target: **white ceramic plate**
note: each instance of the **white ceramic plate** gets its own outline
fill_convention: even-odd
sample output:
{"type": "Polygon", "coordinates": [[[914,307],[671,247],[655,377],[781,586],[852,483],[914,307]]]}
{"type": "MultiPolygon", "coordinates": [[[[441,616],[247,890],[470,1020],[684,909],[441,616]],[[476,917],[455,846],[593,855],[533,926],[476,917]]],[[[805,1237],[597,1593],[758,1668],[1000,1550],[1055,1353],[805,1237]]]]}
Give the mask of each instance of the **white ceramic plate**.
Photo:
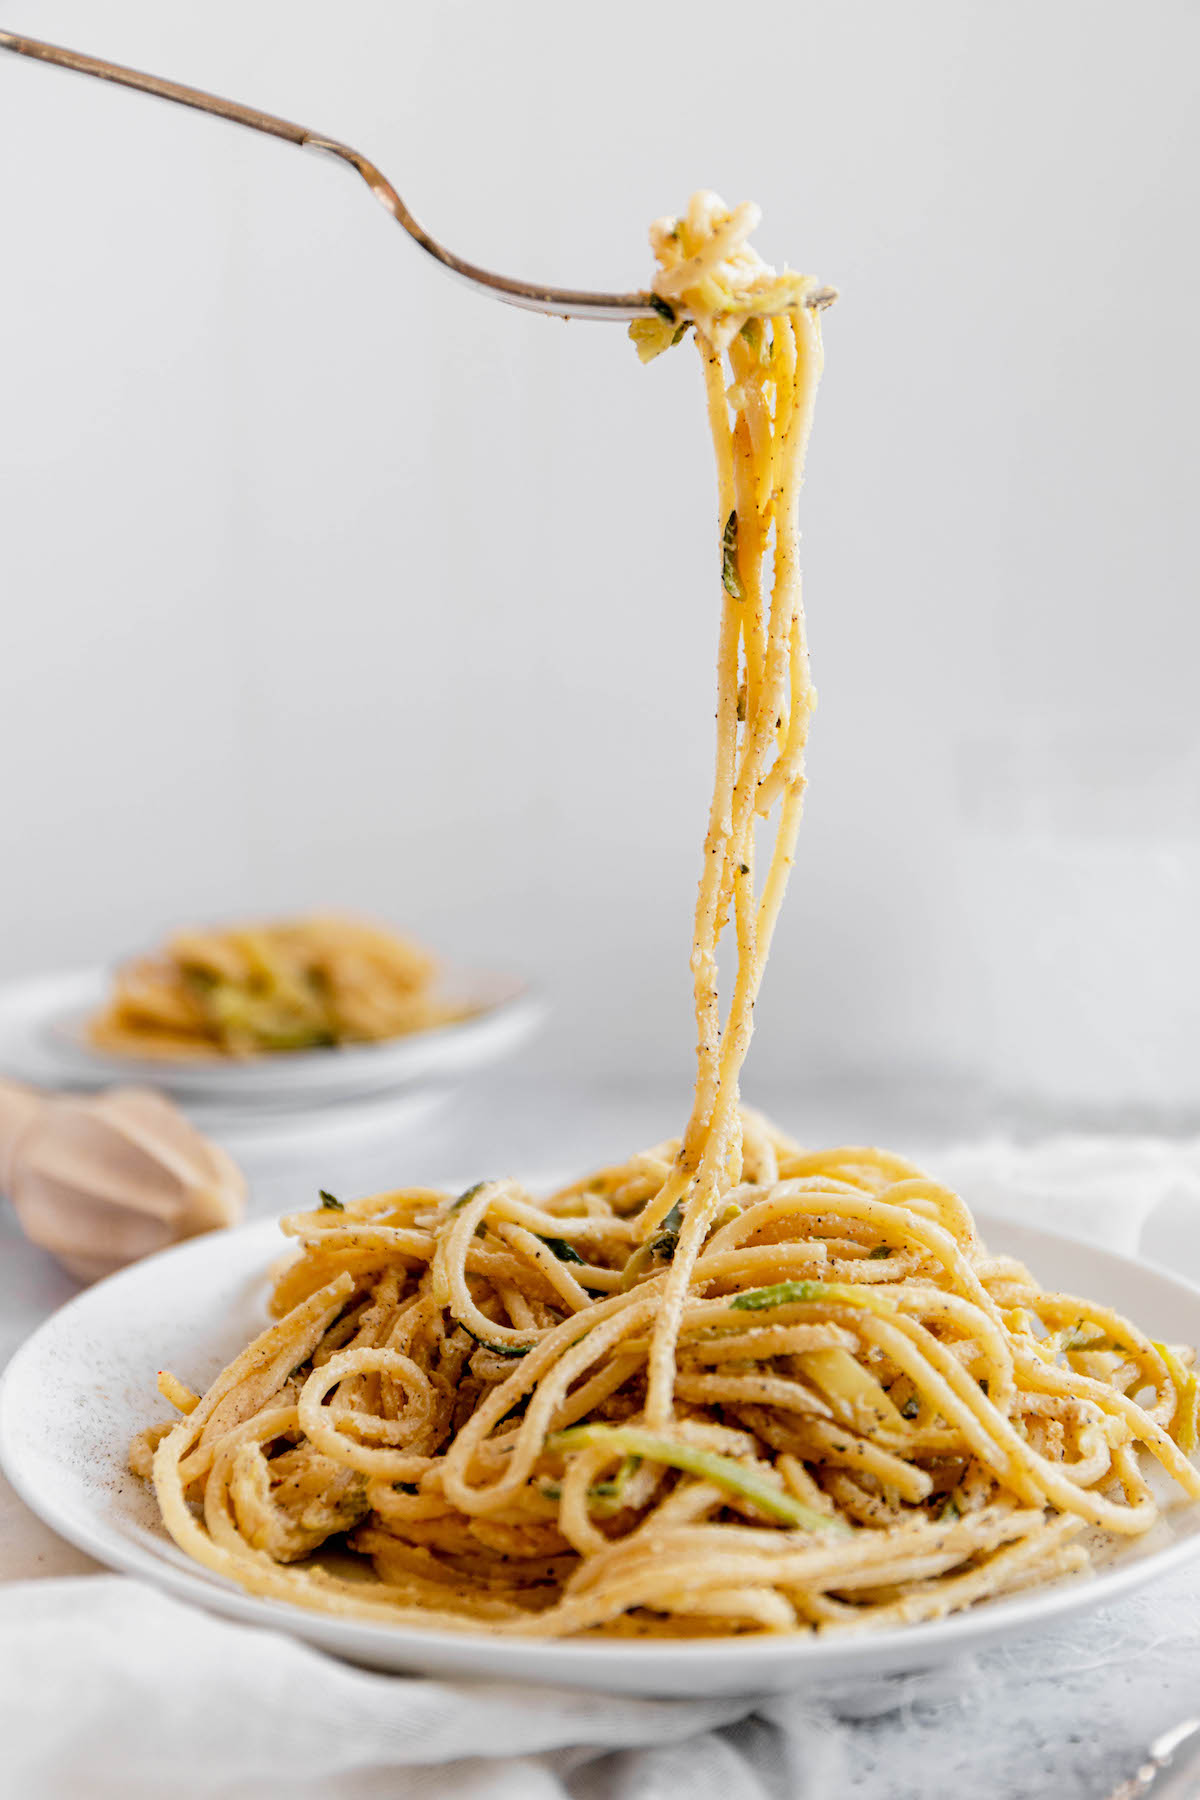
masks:
{"type": "MultiPolygon", "coordinates": [[[[165,1414],[154,1384],[156,1369],[167,1366],[201,1390],[265,1322],[266,1272],[283,1245],[274,1222],[263,1222],[197,1239],[132,1266],[80,1295],[48,1319],[15,1355],[0,1391],[0,1462],[14,1487],[48,1525],[95,1557],[221,1614],[288,1631],[349,1659],[382,1669],[523,1679],[621,1693],[660,1695],[744,1694],[926,1667],[993,1639],[1029,1633],[1080,1609],[1097,1607],[1153,1579],[1167,1578],[1200,1551],[1200,1505],[1181,1505],[1147,1538],[1119,1548],[1094,1579],[1062,1581],[934,1623],[841,1640],[773,1637],[669,1643],[518,1641],[335,1619],[283,1603],[257,1599],[204,1571],[180,1552],[159,1525],[149,1492],[125,1469],[125,1448],[134,1433],[165,1414]]],[[[1113,1304],[1161,1339],[1195,1342],[1200,1338],[1200,1290],[1154,1268],[1028,1228],[983,1221],[989,1244],[1028,1261],[1043,1282],[1113,1304]]]]}
{"type": "Polygon", "coordinates": [[[543,1005],[526,987],[511,978],[448,969],[441,988],[447,997],[475,1009],[470,1016],[454,1023],[378,1043],[236,1059],[131,1058],[90,1048],[83,1034],[83,1021],[103,1003],[111,979],[105,970],[93,969],[19,980],[0,988],[0,1068],[12,1075],[37,1082],[97,1086],[118,1082],[150,1084],[176,1096],[249,1104],[319,1103],[410,1087],[432,1080],[452,1081],[507,1054],[530,1035],[542,1018],[543,1005]]]}

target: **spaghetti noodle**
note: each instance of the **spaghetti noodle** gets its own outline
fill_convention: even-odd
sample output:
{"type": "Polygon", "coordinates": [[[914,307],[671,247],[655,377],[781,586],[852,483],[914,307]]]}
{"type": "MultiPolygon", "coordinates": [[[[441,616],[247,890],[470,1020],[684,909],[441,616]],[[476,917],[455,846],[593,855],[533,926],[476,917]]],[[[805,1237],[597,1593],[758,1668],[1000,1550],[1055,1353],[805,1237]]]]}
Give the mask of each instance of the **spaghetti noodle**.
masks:
{"type": "Polygon", "coordinates": [[[646,358],[694,327],[703,365],[718,469],[722,597],[716,772],[691,954],[699,1040],[695,1102],[683,1136],[537,1200],[512,1181],[484,1181],[457,1197],[409,1188],[284,1219],[301,1252],[276,1279],[272,1324],[198,1397],[170,1375],[159,1386],[183,1417],[138,1439],[131,1464],[152,1481],[167,1529],[189,1555],[254,1592],[354,1616],[518,1635],[689,1635],[863,1628],[921,1620],[1086,1565],[1092,1538],[1140,1535],[1159,1517],[1142,1452],[1196,1499],[1197,1393],[1192,1351],[1154,1343],[1105,1307],[1041,1289],[1025,1268],[984,1248],[963,1201],[897,1157],[874,1149],[803,1150],[739,1103],[738,1078],[799,823],[812,692],[799,589],[796,504],[822,351],[807,278],[767,270],[746,244],[758,214],[699,194],[683,218],[654,227],[660,316],[633,331],[646,358]],[[739,963],[725,1023],[719,1017],[716,946],[732,917],[739,963]],[[374,1581],[348,1578],[313,1555],[333,1537],[371,1561],[374,1581]],[[757,890],[755,824],[778,809],[778,831],[757,890]]]}

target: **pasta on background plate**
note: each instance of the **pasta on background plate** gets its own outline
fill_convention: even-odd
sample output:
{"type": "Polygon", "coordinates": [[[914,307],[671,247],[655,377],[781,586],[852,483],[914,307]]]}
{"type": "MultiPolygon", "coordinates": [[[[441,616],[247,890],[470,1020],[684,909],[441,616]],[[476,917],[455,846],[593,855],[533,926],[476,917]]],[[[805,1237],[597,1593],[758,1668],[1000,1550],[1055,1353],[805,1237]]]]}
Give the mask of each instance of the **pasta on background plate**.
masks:
{"type": "Polygon", "coordinates": [[[134,960],[116,971],[111,998],[88,1025],[88,1038],[95,1047],[129,1056],[186,1058],[239,1057],[382,1041],[453,1021],[464,1012],[437,995],[437,963],[425,949],[389,929],[345,915],[328,912],[285,921],[176,932],[157,953],[134,960]]]}

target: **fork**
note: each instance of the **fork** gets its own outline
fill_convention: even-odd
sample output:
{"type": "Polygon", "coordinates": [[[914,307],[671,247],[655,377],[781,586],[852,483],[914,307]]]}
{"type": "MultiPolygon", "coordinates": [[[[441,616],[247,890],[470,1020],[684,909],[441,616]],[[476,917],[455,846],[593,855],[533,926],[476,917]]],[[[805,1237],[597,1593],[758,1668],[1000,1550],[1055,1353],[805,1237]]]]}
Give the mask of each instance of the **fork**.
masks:
{"type": "MultiPolygon", "coordinates": [[[[425,229],[376,165],[366,156],[349,145],[266,112],[182,84],[18,34],[0,30],[0,49],[87,75],[201,111],[338,159],[358,174],[378,200],[418,244],[450,274],[494,298],[524,309],[565,317],[622,321],[653,316],[658,310],[647,291],[612,294],[537,285],[509,278],[464,260],[442,245],[425,229]]],[[[820,287],[805,296],[808,307],[825,308],[838,297],[834,288],[820,287]]]]}
{"type": "Polygon", "coordinates": [[[1200,1791],[1200,1719],[1192,1718],[1163,1733],[1150,1747],[1148,1758],[1128,1781],[1122,1783],[1108,1796],[1108,1800],[1138,1800],[1142,1796],[1151,1796],[1153,1800],[1195,1800],[1200,1791]],[[1182,1758],[1176,1755],[1182,1749],[1182,1758]]]}

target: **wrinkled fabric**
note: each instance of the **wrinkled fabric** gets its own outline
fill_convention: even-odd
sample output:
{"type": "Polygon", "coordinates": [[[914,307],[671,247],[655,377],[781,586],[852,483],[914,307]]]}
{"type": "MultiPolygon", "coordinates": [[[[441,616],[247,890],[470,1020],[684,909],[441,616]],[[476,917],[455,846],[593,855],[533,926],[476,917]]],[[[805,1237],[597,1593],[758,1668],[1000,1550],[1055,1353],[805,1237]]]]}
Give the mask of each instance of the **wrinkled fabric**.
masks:
{"type": "Polygon", "coordinates": [[[636,1700],[525,1686],[388,1676],[354,1668],[281,1634],[218,1619],[132,1580],[111,1576],[15,1583],[0,1590],[0,1794],[9,1800],[363,1800],[755,1800],[953,1800],[986,1792],[991,1800],[1098,1800],[1139,1764],[1152,1737],[1200,1707],[1200,1569],[1053,1632],[1021,1639],[929,1673],[757,1698],[685,1701],[636,1700]]]}

